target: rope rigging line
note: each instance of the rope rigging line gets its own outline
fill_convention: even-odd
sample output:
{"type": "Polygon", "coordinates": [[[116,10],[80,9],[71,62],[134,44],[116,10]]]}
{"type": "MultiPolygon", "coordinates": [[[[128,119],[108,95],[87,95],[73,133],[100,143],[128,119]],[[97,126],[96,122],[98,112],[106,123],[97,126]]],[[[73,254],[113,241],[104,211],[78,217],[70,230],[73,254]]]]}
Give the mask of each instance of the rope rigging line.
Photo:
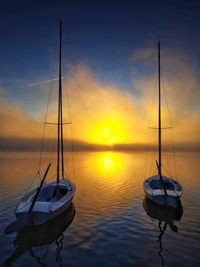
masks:
{"type": "MultiPolygon", "coordinates": [[[[38,172],[33,178],[29,186],[30,187],[27,187],[24,193],[24,195],[28,194],[26,193],[29,192],[33,185],[35,181],[37,176],[38,176],[38,172]]],[[[20,209],[21,210],[26,207],[29,203],[25,203],[20,209]]],[[[15,205],[15,211],[17,207],[21,200],[21,198],[17,203],[16,207],[15,205]]]]}
{"type": "MultiPolygon", "coordinates": [[[[74,153],[74,147],[73,136],[72,123],[68,126],[70,126],[70,138],[72,158],[72,175],[74,179],[74,182],[76,182],[75,164],[74,153]]],[[[70,104],[69,97],[69,88],[67,84],[67,80],[65,80],[66,96],[67,94],[66,100],[67,98],[67,106],[69,117],[69,121],[72,122],[72,117],[70,104]]]]}
{"type": "MultiPolygon", "coordinates": [[[[36,174],[32,180],[30,185],[27,188],[25,192],[25,195],[28,191],[29,192],[33,185],[35,181],[36,177],[39,177],[41,181],[41,178],[40,171],[41,167],[42,155],[44,143],[45,127],[45,122],[43,125],[42,142],[41,140],[40,154],[39,159],[38,170],[36,174]]],[[[48,110],[50,99],[50,95],[52,87],[52,82],[50,85],[49,91],[48,102],[46,111],[45,116],[45,121],[46,121],[48,110]]],[[[25,204],[24,208],[26,206],[25,204]]]]}
{"type": "Polygon", "coordinates": [[[163,168],[170,177],[174,177],[173,176],[163,164],[162,166],[163,168]]]}
{"type": "Polygon", "coordinates": [[[173,127],[172,118],[169,107],[168,100],[168,99],[165,86],[164,81],[161,76],[162,86],[163,84],[163,90],[165,97],[166,101],[167,111],[169,119],[169,121],[172,131],[171,130],[172,144],[172,149],[174,160],[174,170],[175,180],[177,180],[177,173],[176,158],[175,146],[174,131],[173,127]]]}
{"type": "Polygon", "coordinates": [[[74,142],[72,138],[72,126],[70,127],[71,131],[71,142],[72,156],[73,170],[73,175],[75,183],[76,181],[76,174],[75,165],[75,161],[74,152],[75,154],[74,149],[74,142]]]}
{"type": "MultiPolygon", "coordinates": [[[[43,126],[42,137],[40,150],[40,154],[38,168],[38,174],[40,175],[41,164],[42,162],[42,155],[44,148],[44,141],[46,126],[48,110],[49,110],[49,105],[51,98],[51,94],[54,83],[53,79],[49,79],[51,80],[49,88],[48,97],[47,106],[44,119],[43,126]]],[[[55,59],[57,58],[56,56],[57,52],[56,54],[57,49],[55,49],[54,59],[52,65],[51,76],[49,77],[55,77],[56,70],[58,65],[58,60],[55,59]]],[[[58,41],[56,46],[57,48],[58,46],[58,41]]]]}
{"type": "MultiPolygon", "coordinates": [[[[147,137],[146,148],[145,167],[145,175],[144,179],[146,178],[147,174],[147,168],[148,154],[149,156],[148,150],[148,146],[150,143],[150,128],[149,128],[151,124],[153,111],[153,107],[155,102],[156,91],[158,80],[156,74],[155,75],[154,86],[154,90],[152,102],[150,110],[150,114],[148,120],[148,128],[147,137]]],[[[153,159],[153,163],[151,164],[150,171],[150,175],[151,173],[154,165],[154,161],[153,159]]],[[[153,154],[153,158],[155,159],[155,156],[156,154],[154,150],[153,154]]]]}
{"type": "MultiPolygon", "coordinates": [[[[64,164],[65,168],[64,169],[64,173],[67,177],[65,170],[66,168],[68,173],[69,168],[67,163],[65,162],[67,162],[65,156],[64,158],[64,164]]],[[[70,122],[64,123],[63,122],[63,126],[65,124],[71,124],[71,119],[70,117],[70,122]]],[[[65,90],[62,91],[62,92],[64,96],[65,90]]],[[[63,133],[63,137],[64,139],[64,135],[63,133]]],[[[68,112],[70,113],[69,110],[68,112]]],[[[64,78],[64,77],[63,76],[63,78],[64,78]]],[[[63,87],[63,89],[64,89],[64,88],[63,87]]],[[[67,99],[68,101],[68,98],[67,99]]],[[[68,104],[68,103],[67,102],[67,104],[68,104]]],[[[57,125],[57,124],[56,123],[56,125],[57,125]]],[[[59,169],[60,169],[60,168],[59,167],[59,169]]],[[[64,177],[63,176],[63,178],[64,178],[64,177]]]]}

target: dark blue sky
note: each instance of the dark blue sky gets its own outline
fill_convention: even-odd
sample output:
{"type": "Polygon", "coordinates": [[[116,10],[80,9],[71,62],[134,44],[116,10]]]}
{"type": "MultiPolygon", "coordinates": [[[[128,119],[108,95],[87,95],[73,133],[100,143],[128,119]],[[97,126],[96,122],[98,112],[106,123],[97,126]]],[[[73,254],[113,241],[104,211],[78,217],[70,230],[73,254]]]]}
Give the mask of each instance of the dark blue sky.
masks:
{"type": "Polygon", "coordinates": [[[132,79],[131,74],[132,64],[130,61],[131,54],[139,48],[148,47],[156,47],[157,40],[160,39],[163,46],[172,50],[179,50],[184,51],[185,56],[191,59],[196,69],[199,67],[200,43],[200,37],[199,33],[200,23],[200,5],[199,1],[133,1],[126,0],[122,1],[113,1],[109,0],[105,1],[78,1],[74,0],[62,1],[46,1],[1,1],[0,6],[0,30],[1,34],[0,51],[0,77],[1,83],[14,98],[22,98],[27,84],[50,78],[51,69],[58,38],[58,21],[60,17],[63,21],[64,46],[63,53],[64,61],[71,65],[82,63],[87,64],[101,80],[106,81],[113,82],[123,87],[130,88],[132,79]]]}

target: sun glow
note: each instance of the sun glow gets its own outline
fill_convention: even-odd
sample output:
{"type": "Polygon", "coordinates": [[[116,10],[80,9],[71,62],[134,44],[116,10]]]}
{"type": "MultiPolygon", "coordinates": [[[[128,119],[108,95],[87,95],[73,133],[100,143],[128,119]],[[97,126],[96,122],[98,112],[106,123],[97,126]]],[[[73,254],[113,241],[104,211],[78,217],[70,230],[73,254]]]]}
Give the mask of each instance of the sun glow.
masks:
{"type": "Polygon", "coordinates": [[[90,136],[89,138],[92,143],[107,145],[111,146],[115,144],[122,143],[126,140],[126,132],[124,128],[123,129],[123,124],[116,120],[106,119],[98,122],[91,126],[90,132],[90,136]]]}

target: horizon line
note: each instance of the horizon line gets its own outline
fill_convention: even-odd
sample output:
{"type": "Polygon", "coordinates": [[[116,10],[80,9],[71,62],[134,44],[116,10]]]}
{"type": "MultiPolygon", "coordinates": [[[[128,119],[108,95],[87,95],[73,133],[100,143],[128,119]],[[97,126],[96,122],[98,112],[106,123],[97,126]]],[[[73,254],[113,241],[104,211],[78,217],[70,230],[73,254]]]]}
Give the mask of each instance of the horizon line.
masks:
{"type": "MultiPolygon", "coordinates": [[[[150,152],[157,151],[157,144],[132,143],[116,144],[111,145],[107,144],[99,144],[91,143],[79,140],[74,140],[64,139],[64,151],[72,151],[70,150],[79,151],[125,151],[123,152],[130,151],[145,151],[150,152]]],[[[3,137],[5,138],[0,138],[0,152],[15,152],[19,151],[23,152],[32,152],[41,151],[41,139],[15,138],[3,137]]],[[[173,146],[171,144],[167,144],[163,145],[163,152],[200,152],[200,143],[178,143],[173,146]]],[[[52,148],[52,139],[47,139],[44,143],[42,151],[47,152],[52,151],[56,151],[56,147],[52,148]]]]}

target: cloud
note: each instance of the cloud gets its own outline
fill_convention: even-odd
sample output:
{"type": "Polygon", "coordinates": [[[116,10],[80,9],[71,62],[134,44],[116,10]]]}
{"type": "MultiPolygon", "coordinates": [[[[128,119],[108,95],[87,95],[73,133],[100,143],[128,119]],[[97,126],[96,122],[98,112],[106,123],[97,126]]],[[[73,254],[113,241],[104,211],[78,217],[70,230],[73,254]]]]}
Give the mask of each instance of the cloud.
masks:
{"type": "Polygon", "coordinates": [[[109,84],[102,83],[85,65],[80,65],[73,69],[71,77],[67,83],[69,90],[70,88],[71,102],[71,108],[73,116],[73,125],[75,134],[78,139],[82,139],[89,142],[98,143],[106,143],[112,142],[112,137],[114,142],[130,143],[133,139],[137,142],[141,141],[140,136],[143,130],[143,112],[137,99],[134,95],[127,91],[123,90],[116,85],[111,83],[109,84]]]}
{"type": "MultiPolygon", "coordinates": [[[[174,129],[175,140],[178,146],[185,144],[188,148],[189,143],[193,148],[195,144],[200,146],[200,140],[199,136],[200,128],[200,108],[199,104],[200,94],[200,81],[194,66],[192,65],[192,61],[183,53],[175,51],[173,52],[168,49],[163,49],[164,51],[161,50],[161,81],[163,117],[163,124],[168,127],[171,122],[174,129]]],[[[140,77],[135,80],[135,86],[140,93],[141,98],[143,101],[143,107],[149,110],[149,114],[154,114],[152,119],[154,126],[156,123],[157,117],[157,106],[158,90],[156,53],[153,57],[152,49],[146,48],[137,50],[132,58],[134,63],[139,62],[145,66],[146,61],[148,61],[148,68],[146,68],[147,73],[146,77],[140,77]],[[152,107],[152,101],[154,98],[154,103],[152,107]]]]}
{"type": "MultiPolygon", "coordinates": [[[[133,139],[134,135],[134,142],[142,142],[141,135],[143,131],[143,123],[141,123],[142,115],[141,109],[137,102],[137,99],[129,92],[123,91],[117,85],[111,84],[104,84],[98,79],[86,65],[79,65],[72,69],[69,79],[63,83],[63,122],[72,122],[72,136],[78,147],[82,147],[89,148],[88,143],[93,143],[97,146],[101,145],[110,146],[116,143],[130,143],[133,139]],[[65,88],[67,86],[67,97],[65,88]],[[69,102],[71,107],[69,112],[69,102]]],[[[5,97],[4,101],[1,101],[0,120],[1,125],[4,125],[3,129],[0,134],[1,140],[8,143],[8,139],[12,140],[12,144],[18,140],[21,145],[23,139],[32,139],[32,145],[37,143],[34,139],[40,139],[42,135],[42,124],[44,113],[40,116],[36,116],[14,103],[5,97]]],[[[50,104],[48,110],[47,122],[57,122],[57,90],[56,85],[51,88],[50,104]]],[[[47,125],[45,135],[47,139],[56,138],[57,131],[55,126],[47,125]]],[[[34,90],[33,95],[32,111],[34,104],[41,103],[41,97],[34,90]],[[36,98],[38,96],[38,102],[36,98]]],[[[65,139],[71,138],[71,126],[65,125],[65,139]]],[[[37,91],[47,90],[47,86],[43,88],[39,87],[37,91]]],[[[42,97],[47,94],[45,92],[42,97]]],[[[20,145],[21,149],[24,146],[20,145]]],[[[28,145],[30,149],[31,144],[28,145]]]]}
{"type": "MultiPolygon", "coordinates": [[[[132,58],[132,65],[136,61],[140,63],[140,67],[144,63],[144,68],[147,68],[146,74],[135,76],[132,93],[111,82],[109,83],[102,82],[87,65],[81,64],[75,66],[71,70],[67,80],[63,80],[63,118],[64,122],[72,122],[72,126],[68,125],[64,126],[65,130],[65,139],[69,140],[72,136],[77,147],[88,149],[95,149],[89,144],[95,144],[98,150],[102,144],[105,149],[111,147],[121,150],[140,149],[145,149],[147,137],[148,119],[152,118],[150,126],[157,127],[157,92],[156,81],[157,79],[155,54],[152,49],[139,49],[132,58]],[[148,67],[144,62],[148,60],[148,67]],[[148,73],[149,68],[152,70],[148,73]]],[[[183,148],[187,149],[199,146],[200,114],[199,102],[200,92],[199,88],[200,82],[188,61],[179,55],[172,55],[166,53],[162,55],[162,79],[163,101],[163,122],[164,126],[168,126],[172,120],[174,129],[176,146],[181,150],[183,148]],[[170,119],[167,113],[168,107],[165,98],[165,93],[168,97],[168,103],[172,119],[170,119]]],[[[11,145],[22,144],[17,148],[22,147],[23,139],[32,140],[32,146],[26,142],[26,147],[39,146],[39,142],[35,140],[41,140],[44,114],[38,114],[37,116],[9,100],[9,97],[5,95],[5,90],[1,89],[0,92],[3,96],[1,99],[0,118],[1,132],[0,134],[1,142],[8,143],[12,139],[11,145]]],[[[34,110],[34,104],[39,111],[45,109],[48,87],[42,84],[32,92],[34,101],[31,104],[31,110],[34,110]]],[[[46,120],[49,122],[57,122],[57,83],[55,82],[51,89],[50,103],[46,120]]],[[[56,126],[46,126],[45,136],[49,141],[56,137],[56,126]]],[[[156,143],[157,139],[157,134],[155,131],[151,131],[151,137],[149,149],[152,149],[152,145],[156,143]]],[[[167,131],[163,133],[163,139],[165,143],[169,143],[171,132],[167,131]]]]}
{"type": "Polygon", "coordinates": [[[37,136],[41,135],[40,127],[39,123],[30,116],[20,107],[16,104],[11,101],[8,100],[5,92],[2,88],[0,89],[1,93],[4,97],[0,99],[0,124],[1,126],[0,137],[13,138],[13,137],[18,138],[32,138],[33,136],[37,136]]]}

